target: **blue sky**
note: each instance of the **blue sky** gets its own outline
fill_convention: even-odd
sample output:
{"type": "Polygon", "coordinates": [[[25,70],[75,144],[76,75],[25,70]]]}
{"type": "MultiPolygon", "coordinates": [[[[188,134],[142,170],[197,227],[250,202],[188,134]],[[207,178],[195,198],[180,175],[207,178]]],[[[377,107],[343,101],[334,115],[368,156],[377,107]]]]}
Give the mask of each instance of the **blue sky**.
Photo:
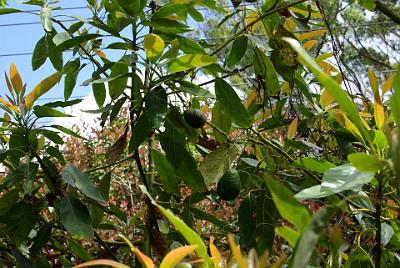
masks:
{"type": "MultiPolygon", "coordinates": [[[[49,60],[38,70],[32,71],[31,63],[32,55],[9,56],[3,56],[7,54],[28,53],[33,53],[36,42],[44,35],[44,31],[42,27],[38,16],[27,13],[15,13],[0,16],[0,35],[1,39],[0,48],[0,69],[1,73],[0,84],[0,93],[3,97],[7,90],[4,78],[4,71],[8,72],[10,64],[15,62],[24,82],[28,84],[27,89],[28,92],[39,82],[44,78],[55,72],[55,71],[49,60]],[[37,24],[25,25],[18,25],[12,26],[8,24],[30,23],[35,22],[37,24]]],[[[90,68],[87,68],[87,70],[82,72],[79,76],[76,88],[74,90],[72,98],[75,96],[82,96],[91,93],[91,87],[83,87],[79,85],[91,75],[90,68]]],[[[50,98],[63,98],[63,80],[59,84],[41,98],[38,102],[41,103],[52,101],[50,98]]],[[[69,10],[54,11],[53,16],[62,15],[75,15],[81,17],[86,17],[90,16],[90,12],[86,9],[75,9],[69,10]]],[[[64,8],[82,7],[86,6],[86,1],[82,0],[61,0],[58,5],[64,8]]],[[[38,10],[39,6],[27,5],[19,5],[10,0],[8,5],[24,10],[38,10]]],[[[71,54],[67,53],[64,57],[64,64],[71,54]]],[[[69,19],[66,17],[61,17],[58,19],[69,19]]],[[[70,25],[72,22],[66,22],[66,25],[70,25]]]]}

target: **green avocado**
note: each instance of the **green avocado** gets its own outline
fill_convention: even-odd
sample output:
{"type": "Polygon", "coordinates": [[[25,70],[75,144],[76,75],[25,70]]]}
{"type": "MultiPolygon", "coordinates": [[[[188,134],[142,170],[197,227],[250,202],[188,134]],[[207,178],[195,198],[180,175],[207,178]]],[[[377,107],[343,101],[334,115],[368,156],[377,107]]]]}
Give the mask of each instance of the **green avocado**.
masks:
{"type": "Polygon", "coordinates": [[[184,111],[183,115],[186,122],[195,129],[200,128],[204,126],[207,120],[207,119],[204,113],[197,109],[191,109],[184,111]]]}
{"type": "Polygon", "coordinates": [[[226,201],[230,201],[235,199],[240,193],[241,189],[241,185],[240,178],[238,171],[234,169],[230,169],[224,174],[218,182],[217,187],[217,193],[220,198],[226,201]]]}

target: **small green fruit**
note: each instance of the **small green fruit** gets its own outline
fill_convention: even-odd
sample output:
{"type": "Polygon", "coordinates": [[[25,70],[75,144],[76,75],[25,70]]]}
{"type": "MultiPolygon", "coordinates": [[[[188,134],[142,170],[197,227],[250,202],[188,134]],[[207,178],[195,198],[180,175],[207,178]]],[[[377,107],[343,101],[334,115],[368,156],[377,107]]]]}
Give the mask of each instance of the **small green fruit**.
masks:
{"type": "Polygon", "coordinates": [[[239,195],[241,190],[241,186],[240,177],[238,171],[234,169],[231,169],[226,172],[218,182],[217,187],[217,193],[220,198],[224,200],[229,201],[233,200],[239,195]]]}
{"type": "Polygon", "coordinates": [[[186,122],[195,129],[200,128],[204,126],[207,120],[207,119],[204,113],[197,109],[191,109],[184,111],[183,115],[186,122]]]}

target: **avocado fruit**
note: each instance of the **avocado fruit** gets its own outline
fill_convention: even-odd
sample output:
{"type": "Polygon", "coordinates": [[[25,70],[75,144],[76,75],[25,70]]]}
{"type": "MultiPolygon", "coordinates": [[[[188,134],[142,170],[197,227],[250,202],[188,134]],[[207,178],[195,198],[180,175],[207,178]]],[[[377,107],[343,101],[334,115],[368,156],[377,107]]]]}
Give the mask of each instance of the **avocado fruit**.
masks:
{"type": "Polygon", "coordinates": [[[200,128],[204,126],[207,120],[206,116],[204,113],[197,109],[190,109],[185,111],[184,111],[183,115],[186,122],[195,129],[200,128]]]}
{"type": "Polygon", "coordinates": [[[238,171],[234,169],[229,169],[231,170],[226,171],[217,184],[217,193],[220,198],[226,201],[231,201],[235,199],[240,193],[241,189],[241,185],[240,178],[238,171]]]}

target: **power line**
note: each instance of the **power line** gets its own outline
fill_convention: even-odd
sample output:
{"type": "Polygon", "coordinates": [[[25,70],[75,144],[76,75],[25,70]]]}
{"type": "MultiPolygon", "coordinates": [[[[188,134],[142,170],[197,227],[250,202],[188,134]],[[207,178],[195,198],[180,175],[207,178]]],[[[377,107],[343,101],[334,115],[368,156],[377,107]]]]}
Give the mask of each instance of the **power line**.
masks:
{"type": "MultiPolygon", "coordinates": [[[[28,22],[14,23],[4,24],[0,24],[0,27],[10,27],[19,26],[34,25],[41,24],[41,22],[39,21],[36,21],[32,22],[28,22]]],[[[78,21],[78,19],[66,19],[64,20],[60,20],[60,22],[69,22],[78,21]]]]}

